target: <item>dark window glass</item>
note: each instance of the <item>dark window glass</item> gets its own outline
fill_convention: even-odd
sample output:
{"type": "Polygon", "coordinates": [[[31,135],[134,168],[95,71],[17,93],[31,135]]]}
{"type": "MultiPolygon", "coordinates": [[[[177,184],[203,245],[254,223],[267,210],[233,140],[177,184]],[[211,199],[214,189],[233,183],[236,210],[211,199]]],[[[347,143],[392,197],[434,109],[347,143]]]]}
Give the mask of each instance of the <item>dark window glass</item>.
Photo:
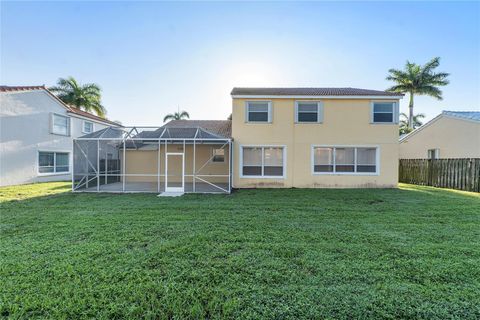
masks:
{"type": "Polygon", "coordinates": [[[268,112],[249,112],[248,117],[248,121],[253,122],[267,122],[268,120],[268,112]]]}
{"type": "Polygon", "coordinates": [[[317,122],[318,120],[318,116],[316,112],[314,113],[305,113],[299,112],[298,115],[298,122],[317,122]]]}
{"type": "Polygon", "coordinates": [[[40,152],[39,155],[39,172],[42,173],[50,173],[54,172],[54,153],[52,152],[40,152]]]}
{"type": "Polygon", "coordinates": [[[374,122],[393,122],[393,114],[391,113],[374,113],[374,122]]]}
{"type": "Polygon", "coordinates": [[[374,165],[357,165],[357,172],[376,172],[376,166],[374,165]]]}
{"type": "Polygon", "coordinates": [[[381,112],[386,113],[393,112],[394,105],[392,104],[394,103],[375,103],[374,106],[374,112],[381,112]]]}
{"type": "Polygon", "coordinates": [[[333,172],[333,165],[315,165],[314,167],[314,171],[317,172],[333,172]]]}
{"type": "Polygon", "coordinates": [[[264,169],[264,175],[267,176],[283,176],[283,167],[281,166],[265,166],[264,169]]]}
{"type": "Polygon", "coordinates": [[[213,156],[212,161],[215,162],[224,162],[225,159],[224,154],[224,149],[214,149],[213,152],[214,155],[213,156]]]}
{"type": "Polygon", "coordinates": [[[243,166],[243,175],[246,176],[260,176],[262,173],[261,166],[243,166]]]}
{"type": "Polygon", "coordinates": [[[336,165],[336,172],[354,172],[354,165],[336,165]]]}

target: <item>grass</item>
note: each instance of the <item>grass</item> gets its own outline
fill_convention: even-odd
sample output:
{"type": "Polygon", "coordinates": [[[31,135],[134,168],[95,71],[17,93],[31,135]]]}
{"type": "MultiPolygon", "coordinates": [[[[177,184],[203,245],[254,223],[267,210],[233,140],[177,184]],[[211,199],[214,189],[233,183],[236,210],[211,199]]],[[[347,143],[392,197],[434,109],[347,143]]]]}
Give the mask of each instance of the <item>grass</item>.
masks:
{"type": "Polygon", "coordinates": [[[189,195],[178,198],[160,198],[150,194],[71,194],[67,183],[48,183],[0,189],[1,228],[0,233],[0,316],[15,318],[157,318],[174,319],[191,318],[288,319],[311,318],[371,318],[480,319],[480,194],[406,185],[394,190],[300,190],[242,190],[229,195],[189,195]]]}

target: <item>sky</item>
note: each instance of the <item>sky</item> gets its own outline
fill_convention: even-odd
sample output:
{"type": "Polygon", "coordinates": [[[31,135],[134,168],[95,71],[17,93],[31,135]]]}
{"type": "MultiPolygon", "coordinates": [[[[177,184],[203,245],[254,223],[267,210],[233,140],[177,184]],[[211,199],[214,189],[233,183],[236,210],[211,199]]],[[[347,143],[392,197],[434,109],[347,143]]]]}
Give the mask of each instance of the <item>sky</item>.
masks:
{"type": "MultiPolygon", "coordinates": [[[[402,68],[407,60],[422,64],[436,56],[442,57],[438,71],[451,72],[449,85],[443,88],[443,101],[428,97],[417,97],[415,103],[415,113],[425,113],[429,120],[444,110],[480,110],[480,2],[122,2],[0,2],[1,28],[0,85],[54,85],[59,77],[72,76],[82,83],[96,83],[101,86],[108,119],[121,121],[125,125],[161,125],[166,114],[180,110],[189,111],[191,119],[226,119],[231,112],[231,89],[236,86],[291,87],[352,87],[383,90],[391,85],[385,78],[390,68],[402,68]]],[[[401,111],[407,112],[408,100],[408,96],[401,101],[401,111]]]]}

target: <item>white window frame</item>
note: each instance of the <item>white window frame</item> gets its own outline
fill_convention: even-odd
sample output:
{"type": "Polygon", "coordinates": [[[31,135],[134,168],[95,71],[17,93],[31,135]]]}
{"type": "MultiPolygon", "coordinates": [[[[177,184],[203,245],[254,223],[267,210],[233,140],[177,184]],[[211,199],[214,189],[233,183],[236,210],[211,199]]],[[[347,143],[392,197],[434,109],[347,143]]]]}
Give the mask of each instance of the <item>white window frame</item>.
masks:
{"type": "Polygon", "coordinates": [[[37,151],[36,161],[37,173],[38,176],[45,176],[66,175],[71,175],[72,161],[71,151],[69,150],[46,150],[42,149],[37,151]],[[54,162],[53,169],[54,167],[54,172],[40,172],[39,154],[43,152],[44,153],[54,153],[54,162]],[[56,154],[58,153],[67,153],[69,161],[68,166],[68,171],[60,172],[56,172],[56,154]]]}
{"type": "Polygon", "coordinates": [[[429,154],[431,150],[434,150],[434,157],[433,159],[439,159],[439,149],[437,148],[431,148],[427,150],[427,159],[431,159],[433,158],[430,158],[429,154]]]}
{"type": "Polygon", "coordinates": [[[64,115],[56,113],[51,113],[50,120],[50,133],[55,135],[66,136],[71,136],[71,117],[64,115]],[[57,116],[62,117],[67,119],[67,134],[60,133],[54,132],[54,120],[55,116],[57,116]]]}
{"type": "Polygon", "coordinates": [[[272,123],[272,101],[258,100],[253,100],[249,101],[245,101],[245,121],[246,123],[259,124],[272,123]],[[268,112],[267,121],[249,121],[249,104],[252,103],[267,103],[268,107],[267,110],[268,112]]]}
{"type": "Polygon", "coordinates": [[[311,175],[345,175],[368,176],[378,176],[380,173],[380,154],[381,150],[379,145],[311,145],[311,175]],[[376,161],[375,167],[376,171],[374,172],[356,172],[357,168],[357,148],[376,148],[375,162],[376,161]],[[315,172],[315,159],[314,155],[315,151],[315,148],[333,148],[333,172],[315,172]],[[336,148],[354,148],[354,172],[335,172],[336,168],[336,148]]]}
{"type": "Polygon", "coordinates": [[[85,120],[83,120],[82,125],[82,133],[88,134],[91,133],[95,131],[94,126],[94,122],[85,120]],[[85,126],[88,122],[89,123],[92,125],[92,131],[89,132],[85,130],[85,126]]]}
{"type": "Polygon", "coordinates": [[[251,179],[249,178],[256,179],[286,179],[287,175],[287,146],[285,145],[239,145],[239,170],[240,178],[251,179]],[[262,175],[264,169],[264,148],[283,148],[282,160],[283,174],[282,176],[267,176],[263,175],[258,176],[248,175],[243,175],[243,148],[262,148],[262,165],[261,163],[262,171],[262,175]]]}
{"type": "Polygon", "coordinates": [[[373,100],[370,104],[370,123],[373,124],[398,124],[399,122],[399,105],[398,101],[373,100]],[[374,105],[377,103],[392,103],[393,106],[392,111],[392,122],[374,122],[374,105]]]}
{"type": "Polygon", "coordinates": [[[296,100],[295,103],[295,123],[302,124],[308,124],[323,123],[323,109],[324,111],[323,103],[322,101],[302,100],[296,100]],[[303,103],[301,102],[312,103],[316,103],[317,105],[317,121],[315,122],[298,121],[299,106],[299,103],[303,103]]]}
{"type": "Polygon", "coordinates": [[[224,148],[220,148],[212,147],[211,156],[211,161],[209,162],[216,164],[224,164],[226,160],[226,153],[224,148]],[[214,161],[215,151],[216,150],[224,150],[223,161],[214,161]]]}

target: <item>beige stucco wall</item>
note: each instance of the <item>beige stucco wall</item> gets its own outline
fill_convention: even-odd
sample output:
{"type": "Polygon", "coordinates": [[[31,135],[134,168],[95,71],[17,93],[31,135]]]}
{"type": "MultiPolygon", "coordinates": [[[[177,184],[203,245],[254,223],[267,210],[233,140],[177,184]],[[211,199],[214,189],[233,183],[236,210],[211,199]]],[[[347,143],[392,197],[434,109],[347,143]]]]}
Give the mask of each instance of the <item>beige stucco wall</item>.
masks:
{"type": "Polygon", "coordinates": [[[323,123],[295,123],[295,99],[233,99],[233,107],[232,136],[234,140],[233,149],[233,186],[237,188],[264,187],[373,187],[396,187],[398,180],[398,124],[370,124],[371,100],[363,99],[354,100],[332,99],[321,100],[323,104],[323,123]],[[379,175],[348,175],[342,174],[316,175],[312,174],[312,145],[353,146],[378,146],[380,154],[379,175]],[[240,149],[242,145],[277,145],[286,147],[286,178],[240,178],[240,149]],[[272,102],[272,123],[245,123],[245,101],[267,100],[272,102]]]}
{"type": "Polygon", "coordinates": [[[480,158],[480,123],[468,120],[458,119],[442,115],[430,123],[402,141],[400,144],[400,159],[428,158],[428,149],[439,149],[439,158],[480,158]]]}
{"type": "MultiPolygon", "coordinates": [[[[140,175],[149,174],[155,176],[132,176],[126,177],[126,182],[157,182],[158,162],[160,159],[160,174],[165,175],[165,145],[162,144],[159,157],[158,149],[154,150],[126,150],[125,168],[126,174],[135,174],[140,175]]],[[[213,162],[209,159],[212,157],[213,148],[221,148],[222,144],[214,145],[199,145],[197,144],[195,148],[195,170],[200,177],[210,182],[221,182],[228,183],[228,178],[222,177],[202,177],[202,175],[228,175],[229,169],[229,160],[228,145],[224,146],[225,152],[225,163],[213,162]]],[[[185,175],[193,175],[193,145],[185,145],[185,175]]],[[[181,161],[176,161],[170,158],[169,165],[169,172],[180,173],[182,165],[181,161]]],[[[183,145],[168,145],[168,153],[183,153],[183,145]]],[[[181,176],[178,176],[169,178],[170,181],[181,181],[181,176]]],[[[185,177],[185,182],[192,182],[192,177],[185,177]]],[[[160,177],[160,181],[164,182],[164,177],[160,177]]],[[[124,156],[120,153],[120,157],[124,156]]]]}

